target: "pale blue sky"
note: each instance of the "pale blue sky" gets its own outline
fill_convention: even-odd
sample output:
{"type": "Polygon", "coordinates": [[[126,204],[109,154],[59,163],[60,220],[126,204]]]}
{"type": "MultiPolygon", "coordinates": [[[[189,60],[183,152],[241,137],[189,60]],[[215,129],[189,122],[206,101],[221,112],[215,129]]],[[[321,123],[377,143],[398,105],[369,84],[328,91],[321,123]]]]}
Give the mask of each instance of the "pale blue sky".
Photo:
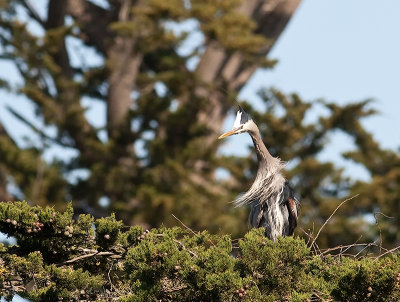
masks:
{"type": "MultiPolygon", "coordinates": [[[[273,86],[287,93],[296,92],[304,99],[312,100],[323,97],[328,100],[342,103],[370,98],[377,100],[373,106],[380,111],[380,115],[368,119],[363,123],[385,147],[398,149],[400,145],[400,103],[399,98],[400,78],[400,34],[400,1],[396,0],[304,0],[269,56],[278,59],[280,63],[272,70],[257,72],[242,92],[240,97],[257,102],[256,92],[259,88],[273,86]]],[[[333,158],[347,169],[347,173],[355,177],[366,178],[364,170],[340,159],[339,152],[353,148],[352,142],[348,137],[338,134],[331,141],[329,150],[320,157],[327,160],[333,158]]],[[[12,103],[16,108],[30,109],[29,105],[19,98],[14,98],[4,93],[0,93],[0,117],[16,135],[25,128],[13,123],[10,127],[11,120],[5,112],[4,105],[12,103]]],[[[232,137],[227,143],[226,150],[231,146],[240,153],[245,152],[244,143],[252,143],[246,135],[232,137]]],[[[13,77],[14,71],[9,65],[0,63],[0,77],[13,77]]],[[[226,128],[231,127],[232,117],[227,121],[226,128]]]]}
{"type": "MultiPolygon", "coordinates": [[[[240,94],[242,98],[258,99],[255,94],[260,88],[273,86],[287,93],[296,92],[305,100],[312,100],[322,98],[342,104],[348,102],[372,98],[376,101],[371,105],[381,113],[364,121],[364,125],[384,147],[398,150],[400,143],[400,102],[399,98],[400,78],[400,40],[399,36],[400,24],[400,1],[344,0],[304,0],[270,54],[270,58],[277,58],[279,62],[273,70],[258,71],[240,94]]],[[[324,160],[334,159],[340,166],[346,167],[346,174],[363,179],[368,178],[365,170],[360,167],[342,159],[339,154],[354,147],[352,139],[338,132],[332,139],[328,149],[319,157],[324,160]]],[[[250,139],[237,136],[231,138],[231,146],[243,153],[243,140],[250,144],[250,139]]],[[[231,127],[232,117],[225,128],[231,127]]]]}

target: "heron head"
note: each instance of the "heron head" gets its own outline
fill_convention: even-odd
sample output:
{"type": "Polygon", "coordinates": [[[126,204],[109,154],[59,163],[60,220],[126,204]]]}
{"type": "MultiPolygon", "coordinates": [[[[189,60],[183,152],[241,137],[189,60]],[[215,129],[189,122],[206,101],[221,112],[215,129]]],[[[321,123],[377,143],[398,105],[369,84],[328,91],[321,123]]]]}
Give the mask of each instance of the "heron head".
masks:
{"type": "Polygon", "coordinates": [[[222,139],[229,136],[247,132],[253,128],[254,123],[252,119],[243,109],[239,104],[239,109],[238,109],[235,121],[232,129],[218,137],[218,139],[222,139]]]}

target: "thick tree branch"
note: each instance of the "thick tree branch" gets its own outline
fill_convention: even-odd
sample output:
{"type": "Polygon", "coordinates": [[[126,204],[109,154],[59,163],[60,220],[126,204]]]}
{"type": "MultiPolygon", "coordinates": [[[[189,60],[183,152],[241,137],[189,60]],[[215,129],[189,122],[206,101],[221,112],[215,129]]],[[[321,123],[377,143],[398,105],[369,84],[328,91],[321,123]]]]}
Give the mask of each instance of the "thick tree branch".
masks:
{"type": "MultiPolygon", "coordinates": [[[[67,2],[63,0],[49,0],[46,28],[49,29],[54,29],[60,27],[64,25],[64,19],[66,12],[67,2]]],[[[70,65],[68,54],[65,45],[64,40],[60,46],[59,44],[59,50],[55,53],[53,57],[58,66],[60,66],[62,70],[64,76],[69,79],[72,79],[73,75],[73,70],[70,65]]]]}
{"type": "MultiPolygon", "coordinates": [[[[73,139],[76,147],[81,151],[84,156],[89,153],[86,147],[89,139],[98,140],[94,130],[87,120],[80,102],[80,94],[75,85],[73,85],[74,70],[71,65],[65,43],[63,39],[59,46],[59,50],[53,55],[53,59],[57,65],[61,68],[61,75],[55,75],[60,79],[56,79],[56,84],[58,92],[59,103],[62,108],[61,112],[64,112],[64,118],[63,125],[68,133],[73,139]]],[[[68,4],[70,2],[63,0],[50,0],[49,2],[46,26],[47,29],[55,29],[64,26],[64,19],[67,12],[68,4]]],[[[91,156],[85,156],[89,158],[91,156]]]]}
{"type": "MultiPolygon", "coordinates": [[[[30,121],[20,113],[10,106],[6,106],[6,108],[11,114],[25,125],[31,129],[34,133],[37,133],[41,137],[49,142],[57,144],[64,147],[71,148],[72,146],[73,145],[63,143],[63,142],[46,134],[43,130],[41,130],[37,127],[30,121]]],[[[1,134],[1,128],[0,130],[0,136],[1,134]]]]}
{"type": "Polygon", "coordinates": [[[56,264],[56,266],[63,266],[73,264],[80,261],[90,258],[95,257],[99,257],[112,256],[112,258],[117,258],[119,259],[123,257],[120,255],[118,255],[112,252],[108,252],[104,251],[105,252],[99,252],[97,251],[90,254],[81,255],[74,258],[61,263],[56,264]]]}
{"type": "MultiPolygon", "coordinates": [[[[206,84],[210,84],[216,82],[222,82],[227,83],[229,88],[235,91],[239,91],[260,65],[254,64],[249,65],[244,59],[242,55],[238,53],[229,54],[220,47],[216,41],[212,40],[208,42],[206,50],[199,63],[196,70],[196,75],[206,84]]],[[[258,25],[255,33],[261,34],[268,39],[268,42],[262,46],[259,52],[259,58],[264,58],[268,53],[282,32],[302,0],[246,0],[238,9],[239,12],[252,18],[258,25]]],[[[209,94],[206,89],[197,89],[196,94],[201,97],[206,98],[210,101],[210,105],[199,112],[198,117],[199,122],[207,126],[210,130],[210,137],[205,143],[205,148],[214,143],[214,136],[221,130],[229,105],[221,99],[222,94],[217,93],[209,94]]]]}
{"type": "MultiPolygon", "coordinates": [[[[7,188],[7,179],[6,170],[0,165],[0,201],[9,201],[13,199],[11,195],[8,193],[7,188]]],[[[9,143],[16,145],[15,144],[15,143],[4,127],[0,121],[0,138],[5,137],[9,143]]]]}
{"type": "Polygon", "coordinates": [[[45,27],[45,22],[40,16],[36,10],[30,2],[29,0],[22,0],[22,4],[27,10],[29,15],[43,27],[45,27]]]}
{"type": "Polygon", "coordinates": [[[107,47],[107,42],[111,37],[111,33],[108,27],[111,21],[116,21],[116,14],[112,11],[108,11],[96,5],[89,1],[81,0],[69,0],[67,1],[66,13],[71,15],[77,22],[80,26],[81,31],[83,34],[82,39],[86,44],[96,47],[94,48],[105,56],[107,47]]]}
{"type": "MultiPolygon", "coordinates": [[[[130,122],[128,116],[129,111],[132,103],[131,96],[143,57],[143,54],[136,49],[136,39],[133,34],[132,36],[116,36],[113,40],[113,42],[107,50],[110,72],[108,80],[109,85],[107,103],[107,116],[109,136],[112,138],[121,138],[130,132],[130,122]]],[[[119,8],[118,17],[118,22],[126,22],[130,20],[131,15],[132,1],[128,0],[123,2],[119,8]]],[[[127,144],[129,142],[125,140],[127,144]]]]}

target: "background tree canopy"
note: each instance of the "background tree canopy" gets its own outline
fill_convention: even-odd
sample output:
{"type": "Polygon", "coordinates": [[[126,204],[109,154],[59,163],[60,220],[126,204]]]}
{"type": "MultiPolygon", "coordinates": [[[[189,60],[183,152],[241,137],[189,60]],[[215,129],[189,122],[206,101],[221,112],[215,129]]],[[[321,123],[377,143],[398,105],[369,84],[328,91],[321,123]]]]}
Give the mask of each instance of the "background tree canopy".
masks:
{"type": "MultiPolygon", "coordinates": [[[[258,68],[270,68],[276,63],[267,56],[301,1],[247,0],[227,1],[131,0],[119,1],[49,0],[45,12],[37,11],[33,2],[22,0],[2,0],[0,4],[0,58],[13,63],[21,75],[22,85],[15,85],[7,78],[0,80],[1,88],[12,94],[24,96],[32,102],[41,127],[28,118],[23,108],[9,108],[17,123],[25,124],[38,134],[39,140],[27,137],[27,145],[22,148],[8,132],[13,125],[0,123],[0,200],[26,199],[33,205],[52,205],[61,210],[65,209],[67,200],[71,200],[77,213],[89,213],[98,218],[113,212],[126,223],[153,227],[177,225],[174,215],[191,228],[242,236],[246,230],[247,209],[233,209],[229,202],[250,186],[258,164],[253,152],[248,157],[227,156],[218,152],[221,143],[216,140],[227,115],[236,104],[237,94],[258,68]],[[103,104],[107,116],[105,127],[99,127],[87,117],[88,101],[103,104]],[[74,155],[43,158],[47,151],[56,149],[61,153],[67,150],[74,155]],[[217,177],[222,168],[226,177],[217,177]]],[[[398,153],[383,149],[363,127],[360,120],[375,113],[373,105],[367,100],[343,106],[327,101],[306,101],[296,94],[289,94],[267,87],[259,92],[265,104],[265,111],[255,110],[250,102],[241,99],[244,108],[258,124],[266,145],[272,154],[288,161],[287,176],[291,179],[302,202],[299,233],[316,231],[344,198],[361,194],[344,205],[318,238],[319,247],[325,247],[354,242],[362,236],[362,240],[383,242],[387,247],[399,243],[399,216],[389,218],[382,214],[399,213],[400,158],[398,153]],[[324,149],[331,133],[341,131],[351,136],[358,149],[342,156],[364,166],[370,174],[370,180],[363,182],[350,179],[332,162],[321,162],[317,157],[324,149]],[[314,113],[316,107],[325,109],[325,113],[311,123],[306,117],[314,113]],[[374,214],[380,223],[375,224],[374,214]]]]}

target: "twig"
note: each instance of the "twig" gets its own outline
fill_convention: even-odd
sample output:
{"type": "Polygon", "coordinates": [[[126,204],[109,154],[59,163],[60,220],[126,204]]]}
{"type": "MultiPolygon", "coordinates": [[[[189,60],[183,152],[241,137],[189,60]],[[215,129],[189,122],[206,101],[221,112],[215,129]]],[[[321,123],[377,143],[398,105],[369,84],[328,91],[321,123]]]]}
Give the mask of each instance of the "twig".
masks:
{"type": "MultiPolygon", "coordinates": [[[[357,253],[354,257],[355,258],[357,258],[363,251],[372,246],[376,246],[376,241],[375,241],[371,243],[370,243],[367,245],[357,253]]],[[[379,246],[380,250],[381,252],[382,247],[381,242],[379,246]]]]}
{"type": "MultiPolygon", "coordinates": [[[[355,242],[347,247],[343,250],[341,250],[340,254],[343,254],[351,248],[353,247],[361,240],[362,236],[362,234],[355,242]]],[[[369,246],[369,243],[368,244],[369,246]]]]}
{"type": "Polygon", "coordinates": [[[319,236],[322,230],[330,220],[337,211],[342,205],[348,201],[349,201],[358,196],[360,195],[358,194],[351,197],[341,202],[332,213],[324,223],[321,227],[317,233],[317,234],[313,240],[311,244],[311,248],[312,247],[319,236]]]}
{"type": "Polygon", "coordinates": [[[384,253],[376,257],[373,261],[375,261],[387,254],[392,253],[397,250],[400,249],[400,246],[398,246],[390,250],[388,250],[384,253]]]}
{"type": "Polygon", "coordinates": [[[97,256],[115,256],[115,258],[121,258],[121,256],[111,252],[96,252],[94,253],[88,254],[79,256],[61,263],[57,264],[56,265],[56,266],[60,266],[67,265],[77,262],[81,260],[97,256]]]}
{"type": "MultiPolygon", "coordinates": [[[[201,238],[199,235],[190,228],[187,226],[178,218],[173,214],[170,214],[179,222],[188,230],[196,236],[196,237],[201,238]]],[[[215,245],[209,238],[208,240],[214,247],[215,245]]]]}
{"type": "Polygon", "coordinates": [[[313,239],[311,231],[310,233],[306,233],[308,232],[303,229],[304,228],[299,227],[299,228],[303,233],[307,235],[308,239],[308,240],[306,244],[308,245],[311,239],[313,239]]]}
{"type": "Polygon", "coordinates": [[[176,220],[182,224],[185,228],[191,232],[197,237],[199,237],[199,235],[190,228],[187,226],[178,218],[173,214],[171,214],[176,220]]]}
{"type": "Polygon", "coordinates": [[[235,250],[239,249],[240,245],[240,241],[244,239],[245,238],[236,238],[231,240],[232,245],[232,249],[235,250]]]}
{"type": "Polygon", "coordinates": [[[35,9],[29,1],[30,0],[23,0],[22,3],[23,6],[27,9],[30,16],[35,20],[42,26],[45,27],[45,23],[35,9]]]}
{"type": "Polygon", "coordinates": [[[256,282],[252,279],[251,280],[251,281],[257,289],[260,295],[262,294],[256,282]]]}
{"type": "Polygon", "coordinates": [[[175,239],[172,240],[177,243],[186,251],[196,258],[198,258],[198,255],[194,252],[186,248],[186,247],[182,242],[175,239]]]}
{"type": "Polygon", "coordinates": [[[233,242],[239,242],[239,241],[244,239],[244,237],[240,237],[242,238],[237,238],[230,240],[233,242]]]}
{"type": "MultiPolygon", "coordinates": [[[[174,242],[179,244],[182,248],[193,256],[197,258],[198,258],[198,255],[192,251],[186,248],[186,247],[181,241],[174,239],[173,240],[174,242]]],[[[165,237],[164,234],[156,234],[157,237],[165,237]]]]}
{"type": "Polygon", "coordinates": [[[182,289],[186,289],[187,287],[187,285],[180,285],[180,286],[169,288],[162,289],[162,292],[167,294],[170,293],[171,293],[182,290],[182,289]]]}
{"type": "Polygon", "coordinates": [[[361,247],[370,246],[374,246],[378,247],[379,246],[375,243],[360,243],[358,244],[342,245],[331,248],[330,248],[323,250],[321,254],[323,255],[329,253],[329,252],[337,250],[342,249],[342,250],[349,247],[361,247]]]}
{"type": "Polygon", "coordinates": [[[115,263],[111,262],[110,267],[107,273],[107,275],[110,285],[111,290],[113,290],[115,288],[112,282],[111,278],[110,273],[114,264],[115,263]]]}
{"type": "Polygon", "coordinates": [[[380,249],[379,253],[383,252],[382,251],[383,240],[382,237],[382,231],[380,226],[379,223],[377,215],[379,215],[379,214],[385,217],[386,218],[393,219],[394,217],[389,216],[381,212],[375,212],[374,215],[375,221],[375,225],[378,227],[379,231],[380,245],[380,249]]]}
{"type": "Polygon", "coordinates": [[[330,299],[327,300],[321,297],[323,295],[329,296],[329,294],[324,293],[315,289],[311,290],[313,291],[313,295],[315,295],[319,300],[320,301],[332,301],[334,300],[330,299]]]}
{"type": "Polygon", "coordinates": [[[384,216],[386,218],[393,219],[396,217],[389,216],[381,212],[376,212],[374,213],[375,219],[377,214],[384,216]]]}

